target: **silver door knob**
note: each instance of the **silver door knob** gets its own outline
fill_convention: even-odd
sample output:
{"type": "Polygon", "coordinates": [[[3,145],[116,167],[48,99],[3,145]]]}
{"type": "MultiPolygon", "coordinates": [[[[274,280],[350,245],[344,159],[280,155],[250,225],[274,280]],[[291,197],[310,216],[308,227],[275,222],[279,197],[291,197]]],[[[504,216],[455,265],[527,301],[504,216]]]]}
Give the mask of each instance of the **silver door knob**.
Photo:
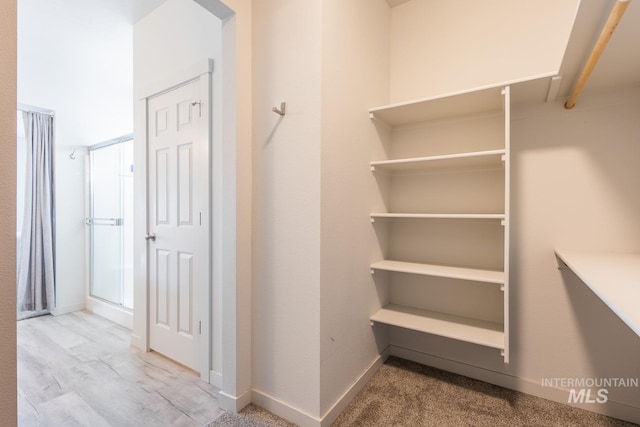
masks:
{"type": "Polygon", "coordinates": [[[147,233],[145,237],[145,240],[150,241],[148,240],[154,241],[156,240],[156,236],[155,233],[147,233]]]}

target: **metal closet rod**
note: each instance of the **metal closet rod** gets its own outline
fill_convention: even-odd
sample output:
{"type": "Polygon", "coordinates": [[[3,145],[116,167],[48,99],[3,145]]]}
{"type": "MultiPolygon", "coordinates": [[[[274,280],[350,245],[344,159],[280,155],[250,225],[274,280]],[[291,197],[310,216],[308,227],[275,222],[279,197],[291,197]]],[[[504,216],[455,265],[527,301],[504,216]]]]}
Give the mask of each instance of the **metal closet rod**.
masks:
{"type": "Polygon", "coordinates": [[[631,0],[618,0],[614,6],[604,27],[603,28],[587,62],[569,99],[565,104],[565,109],[572,109],[575,105],[577,99],[604,50],[627,8],[631,0]]]}

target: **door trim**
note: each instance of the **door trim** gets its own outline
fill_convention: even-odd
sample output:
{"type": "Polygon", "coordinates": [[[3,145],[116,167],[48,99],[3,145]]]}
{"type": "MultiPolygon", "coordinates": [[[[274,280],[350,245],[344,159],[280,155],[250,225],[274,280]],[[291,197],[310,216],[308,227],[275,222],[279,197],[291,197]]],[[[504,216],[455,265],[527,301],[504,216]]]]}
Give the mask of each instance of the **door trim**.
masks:
{"type": "MultiPolygon", "coordinates": [[[[202,116],[209,119],[201,121],[199,135],[205,143],[207,154],[206,159],[200,159],[207,162],[207,175],[209,179],[209,199],[207,217],[209,224],[208,246],[211,258],[212,236],[211,221],[213,210],[211,195],[212,172],[211,149],[213,140],[212,127],[212,83],[213,59],[206,59],[183,69],[179,72],[158,79],[136,94],[136,111],[135,134],[138,143],[134,145],[135,172],[134,177],[135,212],[134,227],[134,317],[131,344],[145,351],[149,351],[149,311],[148,256],[148,246],[144,238],[148,228],[148,164],[147,153],[149,140],[147,131],[148,107],[149,99],[192,81],[200,79],[202,116]]],[[[211,334],[212,304],[212,271],[209,267],[205,295],[198,303],[197,311],[201,313],[202,325],[198,355],[198,372],[203,381],[210,382],[210,376],[212,355],[211,334]]]]}

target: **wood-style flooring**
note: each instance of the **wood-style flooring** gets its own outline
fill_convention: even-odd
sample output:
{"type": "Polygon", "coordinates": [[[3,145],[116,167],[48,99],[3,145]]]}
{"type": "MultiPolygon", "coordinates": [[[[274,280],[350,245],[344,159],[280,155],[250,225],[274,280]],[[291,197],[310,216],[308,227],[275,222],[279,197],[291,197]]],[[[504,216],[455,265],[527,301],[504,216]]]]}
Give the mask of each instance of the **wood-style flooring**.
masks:
{"type": "Polygon", "coordinates": [[[99,316],[86,312],[77,312],[59,316],[45,316],[19,321],[17,327],[18,349],[18,418],[20,427],[45,426],[137,427],[150,426],[204,426],[222,412],[217,403],[218,389],[200,380],[195,373],[153,352],[146,353],[130,346],[130,331],[99,316]]]}

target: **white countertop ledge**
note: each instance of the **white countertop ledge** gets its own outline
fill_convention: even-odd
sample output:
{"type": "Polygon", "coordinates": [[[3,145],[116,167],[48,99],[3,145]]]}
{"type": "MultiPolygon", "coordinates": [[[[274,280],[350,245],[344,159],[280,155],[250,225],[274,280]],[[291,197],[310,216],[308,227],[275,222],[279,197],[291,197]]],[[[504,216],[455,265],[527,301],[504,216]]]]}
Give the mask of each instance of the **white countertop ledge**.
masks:
{"type": "Polygon", "coordinates": [[[584,252],[561,249],[556,249],[555,252],[559,259],[569,268],[620,318],[640,337],[640,253],[584,252]]]}

